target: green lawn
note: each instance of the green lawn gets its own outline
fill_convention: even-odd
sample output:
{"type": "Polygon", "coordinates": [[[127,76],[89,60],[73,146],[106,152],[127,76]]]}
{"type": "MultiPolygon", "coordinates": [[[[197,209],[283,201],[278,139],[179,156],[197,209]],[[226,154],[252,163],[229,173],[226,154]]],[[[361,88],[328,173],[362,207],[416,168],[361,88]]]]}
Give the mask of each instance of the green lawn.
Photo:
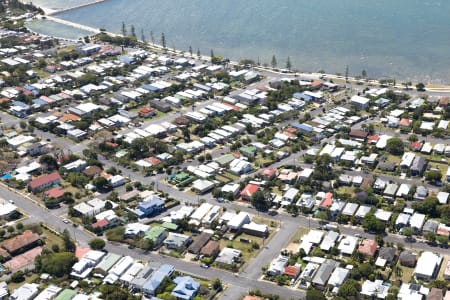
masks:
{"type": "Polygon", "coordinates": [[[299,227],[299,228],[293,237],[291,241],[292,242],[299,242],[301,238],[302,237],[307,234],[309,233],[310,229],[308,228],[303,227],[299,227]]]}
{"type": "Polygon", "coordinates": [[[64,245],[62,238],[51,231],[47,229],[43,228],[43,234],[45,237],[45,244],[44,248],[51,249],[52,246],[56,244],[57,245],[58,245],[61,250],[63,249],[64,245]]]}
{"type": "Polygon", "coordinates": [[[37,274],[31,274],[30,276],[26,276],[24,281],[19,283],[15,283],[11,281],[8,283],[8,287],[11,292],[15,289],[19,288],[21,286],[26,283],[32,283],[38,279],[39,277],[39,275],[37,274]]]}
{"type": "MultiPolygon", "coordinates": [[[[259,251],[263,246],[263,239],[258,237],[253,236],[246,234],[240,234],[240,235],[235,238],[235,239],[231,241],[223,239],[220,240],[220,248],[223,249],[224,247],[228,247],[242,251],[242,257],[244,261],[244,263],[248,262],[251,258],[256,256],[259,251]],[[260,249],[254,249],[252,245],[253,242],[256,242],[260,247],[260,249]],[[251,241],[250,243],[242,242],[239,240],[242,238],[251,241]]],[[[267,240],[264,242],[267,243],[267,240]]]]}

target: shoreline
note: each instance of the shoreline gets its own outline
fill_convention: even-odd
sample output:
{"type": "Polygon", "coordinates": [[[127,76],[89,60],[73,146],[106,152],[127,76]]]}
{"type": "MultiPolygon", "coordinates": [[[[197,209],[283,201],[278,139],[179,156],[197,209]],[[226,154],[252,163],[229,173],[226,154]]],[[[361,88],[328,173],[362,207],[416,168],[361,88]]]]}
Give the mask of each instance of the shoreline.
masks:
{"type": "MultiPolygon", "coordinates": [[[[71,27],[89,32],[93,35],[103,32],[112,36],[121,36],[121,34],[114,33],[106,30],[100,31],[100,29],[79,23],[66,20],[53,15],[55,14],[105,2],[108,0],[98,0],[70,8],[58,10],[51,9],[44,7],[39,7],[44,11],[45,15],[39,15],[38,19],[45,19],[71,27]]],[[[345,76],[327,73],[325,73],[298,71],[297,72],[291,71],[287,72],[282,68],[274,68],[254,65],[252,68],[262,71],[270,72],[276,74],[284,74],[287,76],[315,76],[319,77],[323,76],[330,80],[345,80],[345,76]]],[[[429,82],[423,82],[427,88],[427,91],[434,92],[450,92],[450,83],[446,84],[429,82]]],[[[381,78],[363,79],[352,76],[348,76],[348,82],[371,81],[379,85],[381,78]]],[[[183,54],[187,52],[182,50],[166,47],[167,53],[176,54],[183,54]]],[[[148,41],[144,43],[149,47],[159,50],[164,50],[163,46],[158,44],[154,44],[148,41]]],[[[210,56],[201,55],[199,59],[206,61],[210,60],[210,56]]],[[[229,60],[229,65],[242,65],[237,61],[229,60]]],[[[403,89],[403,84],[396,84],[396,86],[388,86],[394,88],[403,89]]],[[[414,85],[420,81],[413,82],[412,88],[414,89],[414,85]]],[[[59,38],[69,40],[68,38],[60,37],[56,37],[59,38]]],[[[139,44],[144,42],[138,39],[139,44]]]]}

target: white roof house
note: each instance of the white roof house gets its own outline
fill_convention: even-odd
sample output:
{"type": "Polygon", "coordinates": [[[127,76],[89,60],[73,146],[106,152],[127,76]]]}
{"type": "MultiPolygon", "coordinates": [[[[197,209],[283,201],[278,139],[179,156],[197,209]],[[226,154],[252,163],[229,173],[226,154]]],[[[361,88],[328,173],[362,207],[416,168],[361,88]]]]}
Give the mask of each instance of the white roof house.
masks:
{"type": "Polygon", "coordinates": [[[272,261],[267,271],[268,274],[273,276],[282,274],[284,272],[284,268],[288,265],[289,261],[289,258],[285,256],[281,255],[278,256],[278,257],[273,260],[272,261]]]}
{"type": "Polygon", "coordinates": [[[246,224],[250,223],[251,219],[248,213],[244,212],[239,212],[239,214],[235,215],[227,224],[231,230],[237,230],[241,228],[242,228],[243,225],[246,224]]]}
{"type": "Polygon", "coordinates": [[[328,285],[332,285],[333,287],[337,287],[341,286],[343,282],[347,279],[348,276],[350,271],[347,269],[339,267],[337,267],[333,272],[330,277],[328,281],[328,285]]]}
{"type": "Polygon", "coordinates": [[[356,248],[358,243],[358,238],[354,236],[345,236],[341,241],[338,247],[338,249],[342,254],[351,255],[356,248]]]}
{"type": "Polygon", "coordinates": [[[30,300],[34,298],[39,292],[39,285],[35,283],[26,283],[14,290],[10,297],[11,300],[30,300]]]}
{"type": "Polygon", "coordinates": [[[409,168],[411,165],[415,157],[415,154],[412,152],[405,152],[402,157],[400,164],[401,167],[404,168],[409,168]]]}
{"type": "Polygon", "coordinates": [[[41,292],[34,300],[50,300],[56,297],[56,295],[63,289],[59,287],[52,284],[53,285],[50,285],[41,292]]]}
{"type": "Polygon", "coordinates": [[[403,197],[407,196],[410,190],[410,185],[408,184],[402,183],[398,189],[396,193],[396,196],[399,197],[403,197]]]}
{"type": "Polygon", "coordinates": [[[191,220],[195,220],[199,222],[203,221],[202,220],[211,209],[212,209],[213,205],[208,203],[202,203],[194,212],[191,216],[190,218],[191,220]]]}
{"type": "Polygon", "coordinates": [[[421,231],[423,225],[425,221],[425,215],[420,213],[414,213],[410,219],[409,221],[410,225],[413,229],[417,231],[421,231]]]}
{"type": "Polygon", "coordinates": [[[422,253],[417,262],[416,267],[414,271],[414,276],[418,279],[429,280],[435,277],[439,269],[439,267],[442,261],[442,257],[439,256],[431,252],[427,251],[426,251],[422,253]]]}

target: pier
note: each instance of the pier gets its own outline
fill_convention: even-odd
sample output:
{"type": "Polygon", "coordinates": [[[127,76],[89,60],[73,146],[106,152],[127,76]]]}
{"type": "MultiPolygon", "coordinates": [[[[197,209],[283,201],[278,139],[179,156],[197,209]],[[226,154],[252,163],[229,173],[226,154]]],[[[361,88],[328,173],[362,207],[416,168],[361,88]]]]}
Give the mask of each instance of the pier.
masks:
{"type": "Polygon", "coordinates": [[[52,9],[48,10],[44,9],[45,12],[47,16],[53,15],[61,13],[86,7],[94,5],[107,1],[108,0],[98,0],[87,3],[78,5],[73,7],[61,9],[59,10],[52,9]]]}

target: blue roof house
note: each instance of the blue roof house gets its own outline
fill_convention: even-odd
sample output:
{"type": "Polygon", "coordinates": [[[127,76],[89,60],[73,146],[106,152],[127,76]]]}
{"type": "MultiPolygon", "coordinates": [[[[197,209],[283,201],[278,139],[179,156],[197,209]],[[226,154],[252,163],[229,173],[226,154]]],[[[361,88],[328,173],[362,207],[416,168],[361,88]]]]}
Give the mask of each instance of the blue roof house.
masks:
{"type": "Polygon", "coordinates": [[[200,285],[200,283],[196,282],[192,277],[188,276],[185,276],[181,277],[181,276],[174,279],[174,284],[175,282],[176,286],[172,292],[171,295],[176,297],[177,299],[182,300],[192,300],[196,295],[199,289],[200,285]]]}
{"type": "Polygon", "coordinates": [[[139,218],[143,218],[156,214],[160,213],[164,207],[165,203],[165,202],[158,197],[156,196],[149,196],[142,202],[138,205],[135,211],[134,211],[139,218]]]}
{"type": "Polygon", "coordinates": [[[156,292],[156,291],[162,282],[165,278],[171,276],[175,269],[173,265],[164,264],[159,267],[159,269],[154,272],[148,281],[144,283],[143,287],[143,291],[145,295],[145,296],[150,297],[154,296],[156,292]]]}

